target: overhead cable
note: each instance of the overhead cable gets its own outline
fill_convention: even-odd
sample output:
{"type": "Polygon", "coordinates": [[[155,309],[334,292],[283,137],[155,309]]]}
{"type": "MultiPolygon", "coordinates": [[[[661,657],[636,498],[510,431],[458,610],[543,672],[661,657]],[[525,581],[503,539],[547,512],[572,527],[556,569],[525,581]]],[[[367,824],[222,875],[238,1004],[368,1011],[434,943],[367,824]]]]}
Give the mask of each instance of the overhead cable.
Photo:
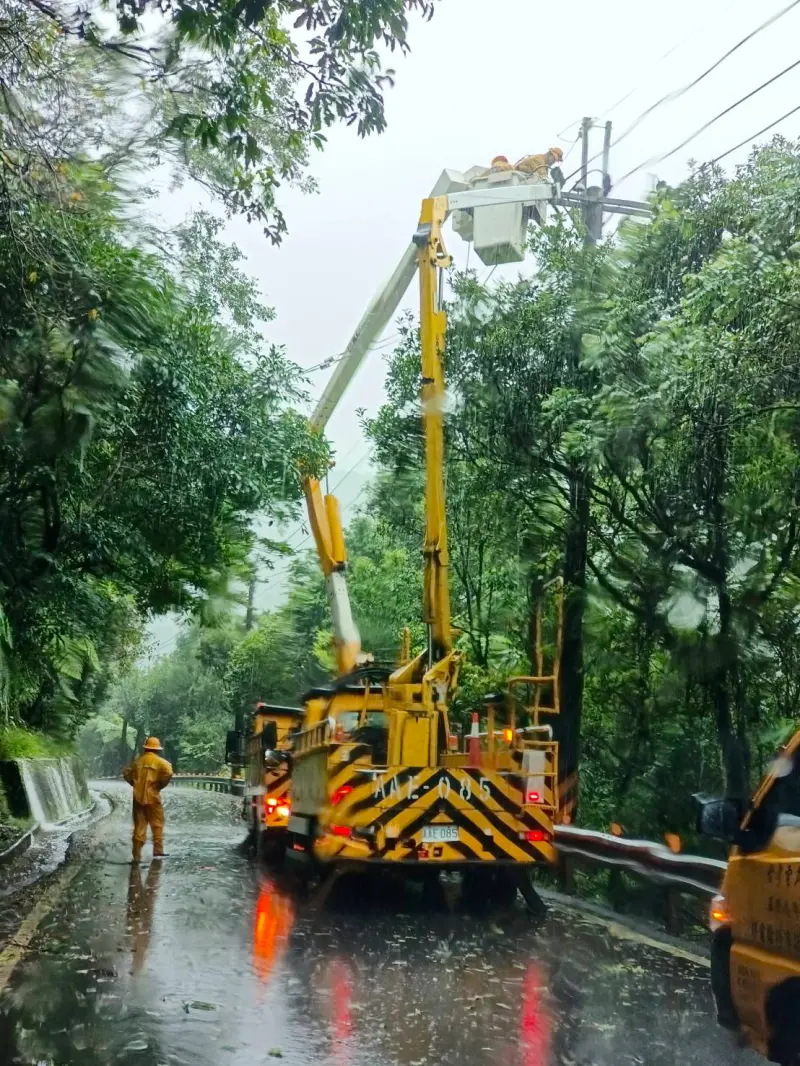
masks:
{"type": "MultiPolygon", "coordinates": [[[[320,362],[309,367],[301,367],[302,373],[307,374],[326,369],[344,359],[349,353],[347,350],[336,355],[330,356],[320,362]]],[[[400,338],[400,334],[396,333],[369,347],[369,352],[379,351],[384,349],[400,338]]]]}
{"type": "MultiPolygon", "coordinates": [[[[719,15],[715,14],[714,18],[698,25],[688,34],[673,45],[657,59],[655,63],[648,66],[648,72],[652,72],[653,68],[678,51],[701,32],[719,21],[719,15]]],[[[612,105],[600,113],[605,116],[614,111],[629,99],[645,84],[640,81],[612,105]]]]}
{"type": "Polygon", "coordinates": [[[800,104],[766,126],[746,138],[708,162],[707,166],[714,165],[748,143],[752,143],[758,138],[800,110],[800,104]]]}
{"type": "MultiPolygon", "coordinates": [[[[712,64],[691,81],[681,88],[666,94],[646,109],[616,138],[611,143],[610,147],[616,146],[631,133],[657,109],[666,103],[675,101],[695,87],[720,66],[732,55],[760,33],[769,27],[800,4],[800,0],[792,0],[789,4],[771,16],[744,37],[739,40],[712,64]]],[[[582,171],[580,167],[565,178],[564,184],[582,171]]],[[[603,152],[598,152],[589,159],[590,163],[601,157],[603,152]]]]}
{"type": "Polygon", "coordinates": [[[649,158],[627,172],[618,181],[623,181],[646,166],[658,164],[674,155],[707,129],[743,103],[750,99],[765,88],[772,84],[800,65],[800,60],[797,60],[784,69],[743,96],[705,123],[671,150],[661,155],[649,158]]]}

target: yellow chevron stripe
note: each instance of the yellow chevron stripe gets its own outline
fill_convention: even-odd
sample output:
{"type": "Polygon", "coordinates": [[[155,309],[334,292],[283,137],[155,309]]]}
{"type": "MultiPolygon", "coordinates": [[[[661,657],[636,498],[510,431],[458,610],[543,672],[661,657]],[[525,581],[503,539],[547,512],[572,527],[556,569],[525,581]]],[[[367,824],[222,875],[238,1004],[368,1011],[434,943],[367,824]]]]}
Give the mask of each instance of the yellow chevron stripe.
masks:
{"type": "MultiPolygon", "coordinates": [[[[464,800],[458,792],[451,793],[449,800],[455,808],[477,826],[482,832],[486,829],[490,830],[492,840],[508,854],[509,858],[527,863],[531,861],[529,855],[515,843],[512,837],[520,830],[509,827],[509,836],[500,835],[477,807],[468,800],[464,800]]],[[[499,818],[506,824],[502,817],[502,810],[499,818]]]]}
{"type": "MultiPolygon", "coordinates": [[[[460,825],[461,841],[477,858],[490,864],[501,860],[483,844],[489,838],[508,860],[528,865],[539,860],[551,864],[555,861],[555,850],[549,843],[532,843],[528,846],[538,854],[536,859],[516,842],[523,825],[494,798],[475,791],[478,783],[471,779],[473,791],[470,799],[462,799],[457,783],[461,777],[456,770],[450,776],[450,790],[446,798],[464,819],[472,824],[472,831],[460,825]],[[503,826],[502,831],[490,822],[487,813],[503,826]]],[[[382,849],[385,842],[385,831],[390,828],[399,836],[442,798],[435,786],[412,802],[408,797],[408,786],[405,782],[394,795],[390,793],[358,812],[353,812],[352,807],[372,797],[378,775],[362,782],[334,808],[327,810],[327,822],[340,822],[361,829],[388,815],[377,842],[382,849]]],[[[319,840],[318,858],[331,862],[343,857],[369,862],[361,842],[355,847],[352,840],[327,836],[319,840]]],[[[489,772],[485,775],[511,805],[518,805],[522,792],[499,774],[489,772]]],[[[350,765],[343,768],[331,782],[331,789],[338,788],[363,774],[363,767],[350,765]]],[[[422,789],[435,776],[439,775],[440,767],[419,769],[414,778],[415,792],[422,789]]],[[[463,863],[468,861],[461,852],[442,842],[443,852],[437,862],[463,863]]],[[[546,811],[532,806],[526,813],[545,831],[551,831],[551,822],[546,811]]],[[[408,860],[407,850],[401,846],[382,855],[383,861],[401,863],[408,860]]],[[[380,777],[392,779],[408,768],[388,767],[380,777]]],[[[447,822],[447,813],[433,817],[433,823],[447,822]]]]}
{"type": "MultiPolygon", "coordinates": [[[[489,829],[493,839],[509,857],[517,861],[531,862],[530,858],[512,839],[521,828],[521,823],[514,827],[512,816],[505,814],[496,803],[497,810],[493,812],[500,822],[509,827],[507,836],[499,834],[471,800],[464,800],[451,784],[450,792],[447,798],[458,811],[466,816],[478,829],[478,838],[487,836],[482,830],[489,829]],[[511,826],[507,819],[511,819],[511,826]]],[[[399,811],[385,824],[384,829],[395,828],[401,833],[412,822],[440,800],[438,790],[434,788],[422,800],[415,801],[413,805],[398,798],[394,803],[399,811]]],[[[551,826],[542,811],[536,819],[548,831],[551,826]]],[[[439,772],[435,768],[424,773],[421,784],[439,772]]],[[[480,851],[493,861],[495,857],[485,849],[482,843],[478,845],[480,851]]]]}

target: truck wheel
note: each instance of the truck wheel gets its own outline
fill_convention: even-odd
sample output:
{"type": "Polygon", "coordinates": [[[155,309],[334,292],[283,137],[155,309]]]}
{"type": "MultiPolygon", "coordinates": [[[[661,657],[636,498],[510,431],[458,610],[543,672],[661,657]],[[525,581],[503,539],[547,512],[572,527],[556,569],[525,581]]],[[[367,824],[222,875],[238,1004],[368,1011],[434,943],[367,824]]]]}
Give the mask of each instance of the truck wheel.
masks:
{"type": "Polygon", "coordinates": [[[259,835],[259,857],[269,864],[279,864],[282,860],[284,856],[285,846],[284,834],[267,831],[262,831],[259,835]]]}
{"type": "Polygon", "coordinates": [[[712,933],[711,950],[711,977],[712,991],[715,1003],[718,1023],[724,1027],[733,1030],[739,1030],[739,1021],[732,997],[731,986],[730,956],[732,941],[731,928],[721,928],[712,933]]]}
{"type": "Polygon", "coordinates": [[[517,871],[505,869],[498,869],[494,874],[492,893],[493,901],[502,907],[510,907],[514,905],[517,896],[519,875],[517,871]]]}
{"type": "Polygon", "coordinates": [[[491,872],[482,867],[468,867],[463,871],[462,880],[462,903],[470,912],[481,912],[487,910],[491,900],[493,887],[491,872]]]}
{"type": "Polygon", "coordinates": [[[767,998],[766,1016],[770,1031],[768,1057],[782,1066],[800,1066],[800,979],[793,978],[772,989],[767,998]]]}

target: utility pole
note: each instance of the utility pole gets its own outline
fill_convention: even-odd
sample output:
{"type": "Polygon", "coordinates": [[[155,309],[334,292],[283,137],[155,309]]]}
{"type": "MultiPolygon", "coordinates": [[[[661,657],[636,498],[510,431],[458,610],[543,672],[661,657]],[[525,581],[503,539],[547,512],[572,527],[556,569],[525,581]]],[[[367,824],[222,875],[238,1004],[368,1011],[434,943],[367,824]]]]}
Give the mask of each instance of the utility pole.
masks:
{"type": "Polygon", "coordinates": [[[643,217],[651,217],[651,208],[647,202],[611,198],[608,194],[612,186],[609,168],[612,124],[609,120],[604,125],[603,134],[601,184],[589,184],[589,173],[591,132],[595,127],[591,117],[584,117],[581,123],[581,157],[580,178],[574,189],[568,192],[558,189],[554,202],[561,205],[580,207],[585,227],[584,246],[595,246],[602,238],[603,219],[604,213],[643,217]]]}
{"type": "MultiPolygon", "coordinates": [[[[231,766],[231,775],[233,779],[242,779],[245,760],[245,733],[249,723],[243,706],[239,703],[234,710],[234,729],[229,734],[227,745],[227,760],[231,766]]],[[[244,627],[246,632],[251,632],[255,624],[255,595],[257,583],[257,574],[254,566],[249,578],[247,604],[244,627]]]]}
{"type": "MultiPolygon", "coordinates": [[[[589,470],[577,462],[566,476],[569,501],[565,532],[563,572],[564,584],[564,625],[560,679],[560,701],[562,710],[554,725],[554,734],[559,744],[559,801],[564,816],[574,821],[578,798],[580,747],[580,729],[583,705],[584,650],[583,633],[586,598],[586,578],[589,512],[591,488],[589,470]]],[[[591,249],[602,240],[603,213],[650,217],[652,208],[645,202],[624,200],[608,197],[612,186],[609,170],[612,125],[609,121],[604,124],[602,152],[595,155],[602,158],[601,181],[590,184],[589,178],[591,133],[595,127],[591,117],[585,117],[581,124],[581,156],[580,179],[569,193],[556,187],[554,203],[580,208],[584,225],[584,248],[591,249]]],[[[571,368],[577,379],[580,373],[580,349],[577,345],[571,356],[571,368]]]]}
{"type": "Polygon", "coordinates": [[[256,574],[254,569],[250,577],[248,587],[248,596],[246,613],[245,618],[245,631],[250,632],[254,626],[255,618],[255,610],[254,605],[257,580],[256,574]]]}

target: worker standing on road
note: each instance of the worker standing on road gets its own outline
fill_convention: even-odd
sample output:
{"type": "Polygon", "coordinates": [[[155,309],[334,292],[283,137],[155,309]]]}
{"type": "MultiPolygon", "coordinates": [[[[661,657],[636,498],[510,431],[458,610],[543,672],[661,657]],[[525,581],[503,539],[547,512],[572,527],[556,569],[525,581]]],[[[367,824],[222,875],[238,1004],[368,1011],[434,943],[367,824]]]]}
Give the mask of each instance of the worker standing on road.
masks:
{"type": "Polygon", "coordinates": [[[159,740],[151,736],[145,741],[143,753],[123,771],[123,777],[133,788],[133,852],[132,863],[137,864],[140,860],[141,852],[146,839],[148,824],[151,828],[153,840],[153,858],[159,858],[165,855],[163,845],[164,813],[161,798],[161,793],[173,776],[172,765],[161,756],[162,748],[159,740]]]}

